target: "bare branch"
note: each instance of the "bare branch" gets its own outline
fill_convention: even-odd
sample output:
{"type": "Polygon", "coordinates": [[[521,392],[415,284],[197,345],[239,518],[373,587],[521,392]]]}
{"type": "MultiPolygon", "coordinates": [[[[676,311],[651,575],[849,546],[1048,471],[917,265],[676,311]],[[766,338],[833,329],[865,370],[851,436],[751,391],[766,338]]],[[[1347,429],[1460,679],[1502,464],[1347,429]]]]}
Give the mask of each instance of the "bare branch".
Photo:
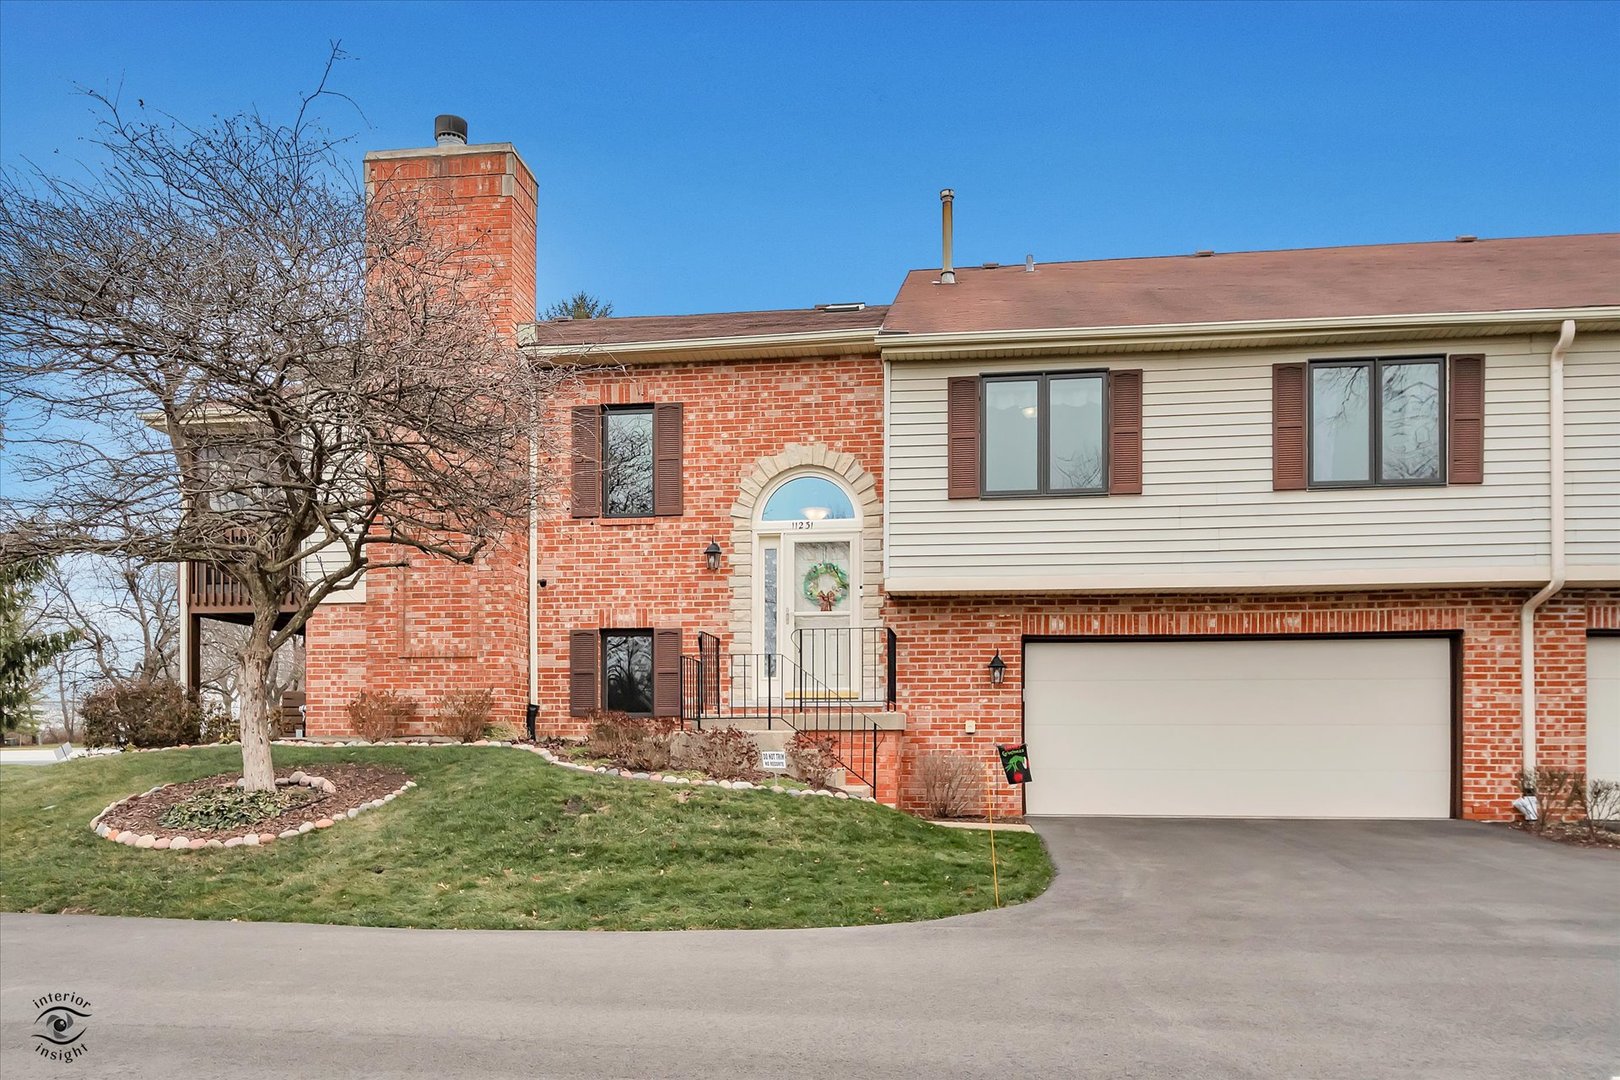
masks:
{"type": "MultiPolygon", "coordinates": [[[[484,555],[529,512],[531,450],[556,461],[562,440],[546,403],[573,372],[569,366],[526,364],[512,341],[491,326],[485,291],[491,269],[458,225],[456,207],[422,184],[358,185],[346,165],[343,140],[320,128],[315,113],[340,54],[335,44],[320,81],[285,125],[248,112],[194,128],[174,119],[130,119],[114,97],[91,93],[102,114],[97,140],[112,164],[89,180],[11,171],[0,177],[0,400],[15,483],[0,501],[0,560],[30,555],[101,554],[141,566],[187,562],[227,575],[250,598],[254,619],[241,651],[245,704],[262,717],[271,655],[299,631],[319,604],[369,569],[399,564],[406,549],[467,563],[484,555]]],[[[556,470],[542,470],[535,496],[550,504],[556,470]]]]}

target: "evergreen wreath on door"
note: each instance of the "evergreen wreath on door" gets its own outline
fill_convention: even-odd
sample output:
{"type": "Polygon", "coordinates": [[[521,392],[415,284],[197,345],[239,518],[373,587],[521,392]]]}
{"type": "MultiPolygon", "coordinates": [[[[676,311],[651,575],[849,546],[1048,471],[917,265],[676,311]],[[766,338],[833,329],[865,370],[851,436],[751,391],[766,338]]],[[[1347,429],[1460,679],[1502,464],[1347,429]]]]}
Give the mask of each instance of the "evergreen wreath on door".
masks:
{"type": "Polygon", "coordinates": [[[834,562],[822,562],[814,565],[807,571],[803,580],[802,591],[806,599],[818,602],[822,611],[832,611],[835,604],[849,595],[849,580],[847,574],[834,562]]]}

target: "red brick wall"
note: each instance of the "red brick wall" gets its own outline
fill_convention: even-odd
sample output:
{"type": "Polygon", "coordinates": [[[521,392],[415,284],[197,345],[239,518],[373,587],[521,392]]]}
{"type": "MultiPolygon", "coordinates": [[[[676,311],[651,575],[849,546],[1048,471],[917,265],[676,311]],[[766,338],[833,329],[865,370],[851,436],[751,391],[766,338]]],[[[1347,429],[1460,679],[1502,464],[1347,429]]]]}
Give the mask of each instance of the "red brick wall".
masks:
{"type": "MultiPolygon", "coordinates": [[[[925,599],[889,598],[885,619],[899,636],[899,704],[907,717],[901,805],[911,810],[920,806],[912,764],[917,754],[940,750],[961,751],[991,762],[995,744],[1021,740],[1022,642],[1025,636],[1150,635],[1270,635],[1435,631],[1460,632],[1462,644],[1463,817],[1490,820],[1510,819],[1517,790],[1514,775],[1521,763],[1518,617],[1530,590],[1429,591],[1302,595],[1144,595],[1070,599],[1015,597],[925,599]],[[997,648],[1008,665],[1004,685],[991,689],[985,666],[997,648]],[[974,736],[963,731],[969,719],[978,725],[974,736]]],[[[1539,762],[1550,765],[1585,766],[1585,636],[1587,628],[1614,625],[1620,618],[1620,591],[1596,590],[1561,594],[1537,616],[1539,762]]],[[[997,812],[1020,813],[1021,796],[1002,784],[997,812]]]]}
{"type": "Polygon", "coordinates": [[[818,443],[853,456],[882,485],[882,367],[876,356],[838,358],[667,365],[585,375],[576,399],[558,404],[683,402],[684,513],[681,517],[628,519],[571,519],[564,505],[548,514],[540,526],[540,576],[548,582],[540,594],[540,645],[539,698],[542,731],[566,735],[583,734],[582,722],[567,716],[567,638],[570,630],[604,628],[681,628],[684,652],[694,653],[699,630],[719,635],[723,652],[731,649],[732,508],[741,495],[740,485],[762,459],[777,456],[789,445],[818,443]],[[720,571],[707,571],[702,553],[712,539],[725,550],[720,571]]]}
{"type": "MultiPolygon", "coordinates": [[[[313,736],[349,733],[344,707],[360,690],[393,690],[411,699],[419,710],[412,732],[426,732],[437,699],[450,691],[489,689],[496,695],[495,720],[521,726],[527,694],[527,532],[519,528],[471,566],[419,554],[372,552],[375,562],[406,560],[410,565],[369,572],[366,604],[327,604],[310,620],[306,634],[307,732],[313,736]]],[[[513,327],[535,319],[536,188],[533,176],[515,152],[471,149],[444,154],[429,148],[411,156],[367,160],[365,177],[374,190],[392,184],[411,185],[451,205],[443,219],[447,242],[470,252],[475,295],[483,302],[496,331],[510,338],[513,327]]]]}
{"type": "MultiPolygon", "coordinates": [[[[575,404],[682,402],[684,407],[684,515],[675,518],[573,519],[567,516],[567,462],[551,466],[563,479],[539,526],[539,663],[540,732],[577,736],[585,727],[567,711],[567,634],[581,628],[681,628],[684,652],[695,652],[698,631],[720,635],[723,650],[731,649],[731,512],[743,480],[761,459],[774,457],[791,444],[817,444],[852,455],[882,485],[882,368],[875,355],[815,359],[667,365],[584,374],[571,397],[556,403],[559,415],[575,404]],[[720,571],[707,571],[702,552],[712,538],[727,549],[720,571]]],[[[489,687],[497,693],[497,720],[521,727],[527,694],[526,534],[516,534],[476,572],[421,557],[408,571],[385,569],[369,574],[364,609],[331,606],[312,620],[309,635],[310,734],[346,734],[342,706],[362,688],[396,690],[428,708],[450,688],[489,687]],[[366,627],[364,644],[353,642],[358,625],[366,627]]]]}

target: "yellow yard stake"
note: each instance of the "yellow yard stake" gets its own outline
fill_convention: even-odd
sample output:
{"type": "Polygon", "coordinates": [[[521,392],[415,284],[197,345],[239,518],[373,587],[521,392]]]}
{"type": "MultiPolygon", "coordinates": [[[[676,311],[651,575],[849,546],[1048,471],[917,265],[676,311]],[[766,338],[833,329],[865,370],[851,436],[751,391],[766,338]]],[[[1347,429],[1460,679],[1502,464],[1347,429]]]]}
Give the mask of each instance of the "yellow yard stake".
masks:
{"type": "Polygon", "coordinates": [[[999,895],[999,880],[995,847],[993,816],[993,805],[995,786],[995,770],[992,765],[992,779],[987,788],[987,822],[990,841],[990,847],[995,905],[998,909],[1001,905],[999,895]]]}

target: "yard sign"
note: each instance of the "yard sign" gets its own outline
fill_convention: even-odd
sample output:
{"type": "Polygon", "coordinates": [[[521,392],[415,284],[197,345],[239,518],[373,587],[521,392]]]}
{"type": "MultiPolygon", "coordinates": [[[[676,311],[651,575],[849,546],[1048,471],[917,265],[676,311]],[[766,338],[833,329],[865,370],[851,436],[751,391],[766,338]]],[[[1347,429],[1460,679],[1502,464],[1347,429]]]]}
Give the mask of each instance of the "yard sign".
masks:
{"type": "Polygon", "coordinates": [[[1008,783],[1016,785],[1028,783],[1031,777],[1026,743],[1012,746],[1004,746],[997,744],[997,749],[1008,783]]]}

